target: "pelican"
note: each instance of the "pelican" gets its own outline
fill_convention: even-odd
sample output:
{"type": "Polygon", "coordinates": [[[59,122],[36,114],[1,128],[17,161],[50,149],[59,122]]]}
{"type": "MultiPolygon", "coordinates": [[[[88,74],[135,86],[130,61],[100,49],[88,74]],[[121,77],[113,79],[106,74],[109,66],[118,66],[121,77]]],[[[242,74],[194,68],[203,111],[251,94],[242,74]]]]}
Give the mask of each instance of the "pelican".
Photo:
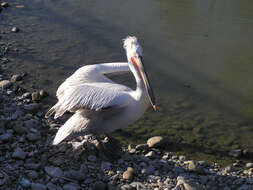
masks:
{"type": "Polygon", "coordinates": [[[56,93],[58,101],[46,114],[45,117],[47,118],[55,113],[54,118],[56,119],[61,116],[67,111],[75,113],[66,121],[64,125],[60,127],[53,141],[53,145],[57,145],[65,139],[73,138],[78,136],[90,134],[100,135],[109,133],[117,129],[126,127],[138,120],[148,107],[150,102],[154,110],[158,110],[155,103],[155,98],[143,65],[142,52],[142,47],[138,42],[136,37],[132,36],[127,36],[123,41],[123,46],[126,52],[128,62],[103,63],[92,65],[87,65],[80,68],[60,85],[56,93]],[[136,90],[133,90],[121,84],[117,84],[104,75],[111,73],[125,72],[125,71],[133,73],[136,81],[136,90]]]}

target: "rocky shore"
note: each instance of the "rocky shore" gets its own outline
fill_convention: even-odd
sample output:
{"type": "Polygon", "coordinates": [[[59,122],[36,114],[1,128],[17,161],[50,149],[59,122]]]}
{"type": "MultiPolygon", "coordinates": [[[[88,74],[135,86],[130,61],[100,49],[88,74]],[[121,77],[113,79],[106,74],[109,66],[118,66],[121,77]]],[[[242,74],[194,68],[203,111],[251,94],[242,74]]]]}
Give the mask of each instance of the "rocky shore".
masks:
{"type": "Polygon", "coordinates": [[[1,75],[0,88],[0,183],[0,189],[11,190],[18,189],[47,190],[68,190],[91,189],[106,190],[121,189],[125,190],[138,189],[196,190],[203,189],[223,189],[225,190],[236,189],[244,190],[253,189],[253,163],[243,163],[239,161],[231,165],[223,168],[216,164],[210,165],[203,161],[196,161],[187,159],[184,155],[179,156],[171,152],[163,150],[167,144],[167,140],[162,137],[158,136],[148,139],[146,144],[135,145],[131,144],[118,150],[120,156],[116,158],[111,158],[105,155],[96,139],[91,136],[80,137],[72,141],[63,143],[58,146],[51,146],[52,140],[60,124],[50,119],[46,120],[44,117],[46,110],[40,101],[46,95],[42,91],[34,93],[28,92],[19,85],[15,75],[10,80],[1,75]]]}

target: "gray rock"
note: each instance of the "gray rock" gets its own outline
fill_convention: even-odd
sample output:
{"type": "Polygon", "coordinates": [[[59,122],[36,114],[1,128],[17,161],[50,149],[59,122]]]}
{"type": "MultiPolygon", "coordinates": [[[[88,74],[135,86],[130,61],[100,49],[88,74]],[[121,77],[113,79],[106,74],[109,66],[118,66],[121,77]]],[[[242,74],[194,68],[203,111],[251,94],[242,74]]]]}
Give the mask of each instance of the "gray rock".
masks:
{"type": "Polygon", "coordinates": [[[41,89],[43,90],[40,90],[39,95],[40,93],[40,97],[43,97],[41,98],[48,96],[48,94],[45,90],[41,89]]]}
{"type": "Polygon", "coordinates": [[[88,160],[92,162],[96,162],[97,160],[96,156],[92,155],[89,155],[88,158],[88,160]]]}
{"type": "Polygon", "coordinates": [[[154,151],[151,151],[149,152],[144,156],[150,158],[155,158],[155,154],[156,155],[154,151]]]}
{"type": "Polygon", "coordinates": [[[31,182],[27,179],[26,178],[22,178],[20,182],[20,185],[25,188],[27,188],[31,186],[31,182]]]}
{"type": "Polygon", "coordinates": [[[10,30],[15,33],[16,33],[20,31],[19,28],[15,27],[14,27],[10,30]]]}
{"type": "Polygon", "coordinates": [[[78,190],[81,188],[77,185],[72,183],[67,183],[69,184],[66,184],[63,186],[63,190],[78,190]]]}
{"type": "Polygon", "coordinates": [[[52,166],[47,166],[45,167],[45,171],[49,176],[54,177],[55,177],[59,178],[63,176],[63,170],[62,172],[61,168],[52,166]]]}
{"type": "Polygon", "coordinates": [[[142,173],[146,175],[150,175],[154,173],[155,169],[153,165],[150,165],[146,168],[142,169],[142,173]]]}
{"type": "Polygon", "coordinates": [[[123,174],[123,179],[131,181],[132,180],[134,176],[134,172],[131,170],[126,170],[123,174]]]}
{"type": "Polygon", "coordinates": [[[141,151],[149,150],[147,149],[149,148],[147,144],[140,144],[136,146],[136,150],[141,151]]]}
{"type": "Polygon", "coordinates": [[[74,170],[70,170],[66,172],[64,172],[64,177],[71,179],[80,181],[85,179],[86,177],[85,173],[78,171],[74,170]]]}
{"type": "Polygon", "coordinates": [[[26,137],[28,140],[29,141],[33,142],[39,140],[40,139],[40,135],[39,137],[38,133],[30,133],[26,135],[26,137]]]}
{"type": "Polygon", "coordinates": [[[11,81],[14,82],[22,80],[22,76],[18,74],[16,74],[11,77],[11,81]]]}
{"type": "Polygon", "coordinates": [[[33,171],[29,171],[27,175],[27,177],[31,179],[34,179],[38,178],[38,173],[37,172],[32,170],[33,171]]]}
{"type": "Polygon", "coordinates": [[[0,141],[7,142],[11,141],[13,137],[13,134],[11,133],[8,133],[0,135],[0,141]]]}
{"type": "Polygon", "coordinates": [[[127,184],[126,184],[122,186],[121,185],[121,190],[133,190],[133,187],[127,184]]]}
{"type": "Polygon", "coordinates": [[[161,136],[154,136],[156,137],[149,138],[147,142],[147,144],[150,148],[154,148],[159,147],[165,144],[166,143],[165,139],[161,136]]]}
{"type": "Polygon", "coordinates": [[[57,190],[57,186],[54,184],[50,182],[48,184],[47,182],[47,186],[46,184],[48,190],[57,190]]]}
{"type": "Polygon", "coordinates": [[[253,167],[253,163],[246,163],[246,167],[248,168],[252,168],[253,167]]]}
{"type": "Polygon", "coordinates": [[[24,127],[20,125],[15,125],[13,128],[14,132],[18,133],[19,134],[25,134],[27,131],[28,130],[24,127]]]}
{"type": "Polygon", "coordinates": [[[20,159],[25,159],[26,155],[26,154],[22,149],[18,147],[19,148],[16,148],[12,155],[13,158],[20,159]]]}
{"type": "Polygon", "coordinates": [[[229,155],[237,158],[241,156],[242,152],[242,150],[241,149],[237,149],[235,150],[231,150],[229,153],[229,155]]]}
{"type": "Polygon", "coordinates": [[[45,190],[48,188],[44,185],[39,183],[32,183],[31,188],[33,190],[45,190]]]}
{"type": "Polygon", "coordinates": [[[9,5],[7,2],[2,2],[1,4],[1,8],[2,7],[6,8],[10,6],[9,5]]]}
{"type": "Polygon", "coordinates": [[[32,100],[35,101],[39,101],[40,99],[40,93],[38,92],[33,92],[32,95],[32,100]]]}
{"type": "Polygon", "coordinates": [[[102,181],[98,181],[94,183],[92,190],[106,190],[107,189],[107,185],[103,182],[102,181]]]}
{"type": "Polygon", "coordinates": [[[0,88],[5,89],[9,88],[12,84],[12,82],[8,80],[4,80],[0,81],[0,88]]]}
{"type": "Polygon", "coordinates": [[[110,170],[112,165],[110,162],[102,162],[101,167],[102,170],[110,170]]]}
{"type": "Polygon", "coordinates": [[[133,182],[129,185],[138,190],[146,190],[147,189],[145,185],[139,182],[133,182]]]}

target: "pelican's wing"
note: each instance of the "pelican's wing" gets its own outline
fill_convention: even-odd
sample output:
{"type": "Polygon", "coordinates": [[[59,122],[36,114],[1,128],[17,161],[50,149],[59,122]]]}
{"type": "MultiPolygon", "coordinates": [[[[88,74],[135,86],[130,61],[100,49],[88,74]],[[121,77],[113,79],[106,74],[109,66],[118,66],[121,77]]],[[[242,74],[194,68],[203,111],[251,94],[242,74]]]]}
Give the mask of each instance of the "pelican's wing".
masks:
{"type": "MultiPolygon", "coordinates": [[[[72,75],[63,82],[59,87],[56,93],[57,98],[60,99],[63,94],[65,93],[65,89],[70,88],[74,86],[85,84],[91,84],[96,83],[95,85],[97,85],[97,83],[101,83],[115,84],[114,82],[105,76],[104,74],[106,74],[118,72],[129,72],[130,70],[128,64],[129,63],[103,63],[105,64],[87,65],[80,68],[72,75]]],[[[113,87],[118,89],[119,90],[123,90],[127,91],[131,89],[123,85],[116,84],[117,85],[113,87]]]]}
{"type": "Polygon", "coordinates": [[[129,104],[129,103],[132,98],[129,94],[124,91],[120,91],[116,88],[113,87],[109,88],[109,83],[107,87],[108,88],[87,85],[83,84],[81,85],[72,86],[64,90],[64,94],[60,97],[57,103],[50,109],[46,115],[47,118],[55,112],[55,118],[57,118],[64,114],[67,111],[75,111],[79,109],[91,110],[96,111],[100,111],[109,108],[120,108],[124,107],[129,104]]]}

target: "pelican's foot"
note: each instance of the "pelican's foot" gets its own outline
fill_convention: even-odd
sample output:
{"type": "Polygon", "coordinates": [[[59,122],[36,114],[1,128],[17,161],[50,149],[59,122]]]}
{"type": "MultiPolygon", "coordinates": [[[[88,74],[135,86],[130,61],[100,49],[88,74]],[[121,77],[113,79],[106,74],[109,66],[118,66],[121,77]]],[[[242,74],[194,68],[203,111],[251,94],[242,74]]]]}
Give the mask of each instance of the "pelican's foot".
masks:
{"type": "Polygon", "coordinates": [[[112,161],[116,160],[120,158],[122,154],[122,151],[120,142],[112,137],[106,136],[103,140],[99,140],[99,142],[97,146],[99,152],[99,156],[100,156],[104,159],[112,161]]]}

